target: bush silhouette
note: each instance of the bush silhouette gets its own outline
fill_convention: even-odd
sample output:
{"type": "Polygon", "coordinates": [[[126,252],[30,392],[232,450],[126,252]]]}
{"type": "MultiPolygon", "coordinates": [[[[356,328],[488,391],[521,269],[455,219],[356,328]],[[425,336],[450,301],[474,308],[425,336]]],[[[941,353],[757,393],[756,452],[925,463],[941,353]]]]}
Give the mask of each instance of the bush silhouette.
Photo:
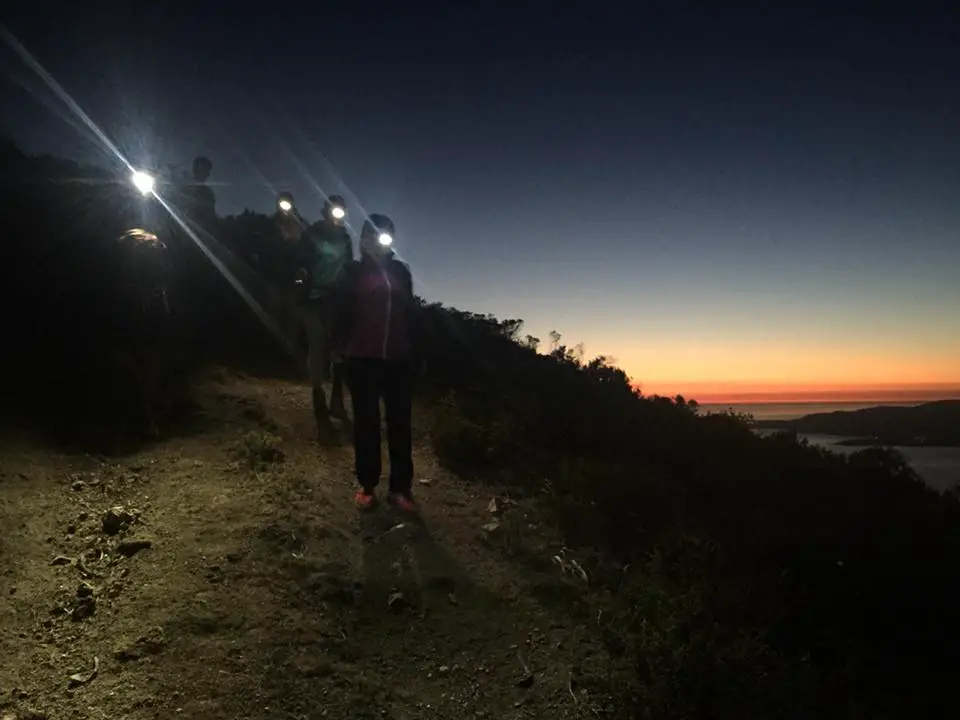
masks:
{"type": "Polygon", "coordinates": [[[927,693],[931,709],[945,668],[957,665],[944,654],[960,633],[960,624],[950,605],[960,586],[952,559],[960,548],[960,510],[955,500],[925,488],[898,452],[866,449],[846,459],[809,445],[788,433],[759,438],[742,416],[701,414],[694,401],[640,396],[623,373],[600,358],[585,363],[556,337],[551,353],[539,356],[520,334],[521,324],[429,305],[426,309],[432,381],[443,395],[433,436],[439,458],[458,472],[512,485],[519,491],[548,491],[551,506],[570,544],[600,549],[601,555],[631,569],[612,586],[621,614],[616,626],[627,655],[624,693],[650,711],[636,717],[777,716],[844,715],[853,708],[914,708],[918,692],[927,693]],[[664,561],[665,548],[688,548],[664,561]],[[690,556],[691,545],[715,550],[690,556]]]}

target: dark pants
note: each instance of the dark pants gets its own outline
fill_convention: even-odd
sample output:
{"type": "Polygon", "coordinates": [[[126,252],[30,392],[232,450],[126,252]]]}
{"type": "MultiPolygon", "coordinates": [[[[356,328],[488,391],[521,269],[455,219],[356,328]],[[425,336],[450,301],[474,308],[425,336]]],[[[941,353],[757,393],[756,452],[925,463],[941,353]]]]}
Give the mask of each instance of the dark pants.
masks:
{"type": "Polygon", "coordinates": [[[409,362],[369,359],[347,358],[346,363],[346,379],[353,405],[355,468],[358,481],[363,488],[373,490],[379,482],[381,470],[380,399],[382,396],[385,408],[390,464],[389,492],[410,493],[413,476],[411,421],[412,409],[413,369],[409,362]]]}
{"type": "Polygon", "coordinates": [[[343,398],[343,382],[342,361],[339,349],[339,343],[334,334],[334,328],[336,312],[335,300],[332,295],[325,298],[308,301],[303,307],[303,316],[308,342],[308,368],[313,391],[313,403],[315,417],[319,426],[329,424],[329,417],[345,418],[343,398]],[[332,385],[329,408],[324,395],[323,382],[328,379],[332,380],[332,385]]]}
{"type": "Polygon", "coordinates": [[[171,357],[173,329],[166,288],[162,286],[142,291],[142,295],[127,310],[120,356],[121,362],[130,374],[139,395],[139,410],[146,428],[152,433],[156,432],[156,416],[165,399],[165,388],[171,357]]]}

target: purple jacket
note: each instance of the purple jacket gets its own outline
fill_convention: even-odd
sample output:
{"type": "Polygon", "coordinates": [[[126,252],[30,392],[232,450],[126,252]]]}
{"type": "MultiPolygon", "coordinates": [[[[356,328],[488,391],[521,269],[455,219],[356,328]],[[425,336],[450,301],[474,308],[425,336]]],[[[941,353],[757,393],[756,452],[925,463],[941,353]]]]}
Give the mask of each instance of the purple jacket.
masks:
{"type": "Polygon", "coordinates": [[[360,260],[351,262],[344,272],[340,301],[341,325],[339,334],[344,356],[354,358],[371,358],[391,360],[414,360],[416,350],[413,333],[418,305],[413,293],[412,277],[408,266],[391,255],[377,258],[364,254],[360,260]]]}

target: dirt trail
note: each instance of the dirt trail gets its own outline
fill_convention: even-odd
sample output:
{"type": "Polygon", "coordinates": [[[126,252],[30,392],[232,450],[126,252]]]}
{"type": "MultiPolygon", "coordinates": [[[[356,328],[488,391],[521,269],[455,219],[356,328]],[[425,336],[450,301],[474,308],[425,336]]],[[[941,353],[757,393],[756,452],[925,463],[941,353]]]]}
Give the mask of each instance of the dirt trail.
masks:
{"type": "Polygon", "coordinates": [[[384,508],[362,515],[353,508],[350,448],[323,449],[312,443],[308,391],[297,384],[232,378],[209,384],[202,392],[203,423],[191,433],[117,460],[64,454],[19,437],[5,440],[0,455],[0,718],[398,718],[595,717],[597,700],[578,685],[575,668],[603,662],[585,621],[574,622],[563,603],[574,582],[549,561],[557,546],[530,506],[507,504],[498,529],[489,532],[491,490],[469,485],[440,470],[421,436],[415,460],[422,521],[412,521],[384,508]],[[238,448],[268,432],[280,438],[284,459],[252,467],[238,448]],[[532,563],[506,551],[515,541],[532,563]]]}

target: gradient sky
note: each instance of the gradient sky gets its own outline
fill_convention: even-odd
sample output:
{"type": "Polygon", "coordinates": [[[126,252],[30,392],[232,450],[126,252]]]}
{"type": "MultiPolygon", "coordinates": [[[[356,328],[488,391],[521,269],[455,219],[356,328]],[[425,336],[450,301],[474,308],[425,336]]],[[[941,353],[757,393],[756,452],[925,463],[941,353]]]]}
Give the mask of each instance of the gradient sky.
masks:
{"type": "MultiPolygon", "coordinates": [[[[360,3],[256,5],[258,12],[209,10],[203,3],[91,3],[82,16],[74,4],[45,3],[42,12],[25,4],[8,14],[7,26],[134,160],[187,163],[198,152],[213,158],[219,212],[273,209],[272,189],[291,189],[308,216],[316,216],[321,202],[304,169],[326,190],[346,193],[354,211],[387,212],[398,225],[398,249],[411,264],[422,295],[457,307],[527,320],[527,331],[545,340],[554,328],[571,344],[583,341],[587,355],[609,354],[649,392],[684,392],[707,400],[740,393],[873,395],[895,388],[952,396],[960,381],[960,11],[933,12],[863,3],[860,11],[766,4],[705,12],[683,3],[620,14],[581,5],[566,15],[554,3],[538,14],[513,3],[480,12],[455,3],[408,6],[384,14],[360,3]]],[[[3,47],[2,131],[31,151],[46,151],[105,162],[102,152],[69,123],[16,55],[3,47]]]]}

